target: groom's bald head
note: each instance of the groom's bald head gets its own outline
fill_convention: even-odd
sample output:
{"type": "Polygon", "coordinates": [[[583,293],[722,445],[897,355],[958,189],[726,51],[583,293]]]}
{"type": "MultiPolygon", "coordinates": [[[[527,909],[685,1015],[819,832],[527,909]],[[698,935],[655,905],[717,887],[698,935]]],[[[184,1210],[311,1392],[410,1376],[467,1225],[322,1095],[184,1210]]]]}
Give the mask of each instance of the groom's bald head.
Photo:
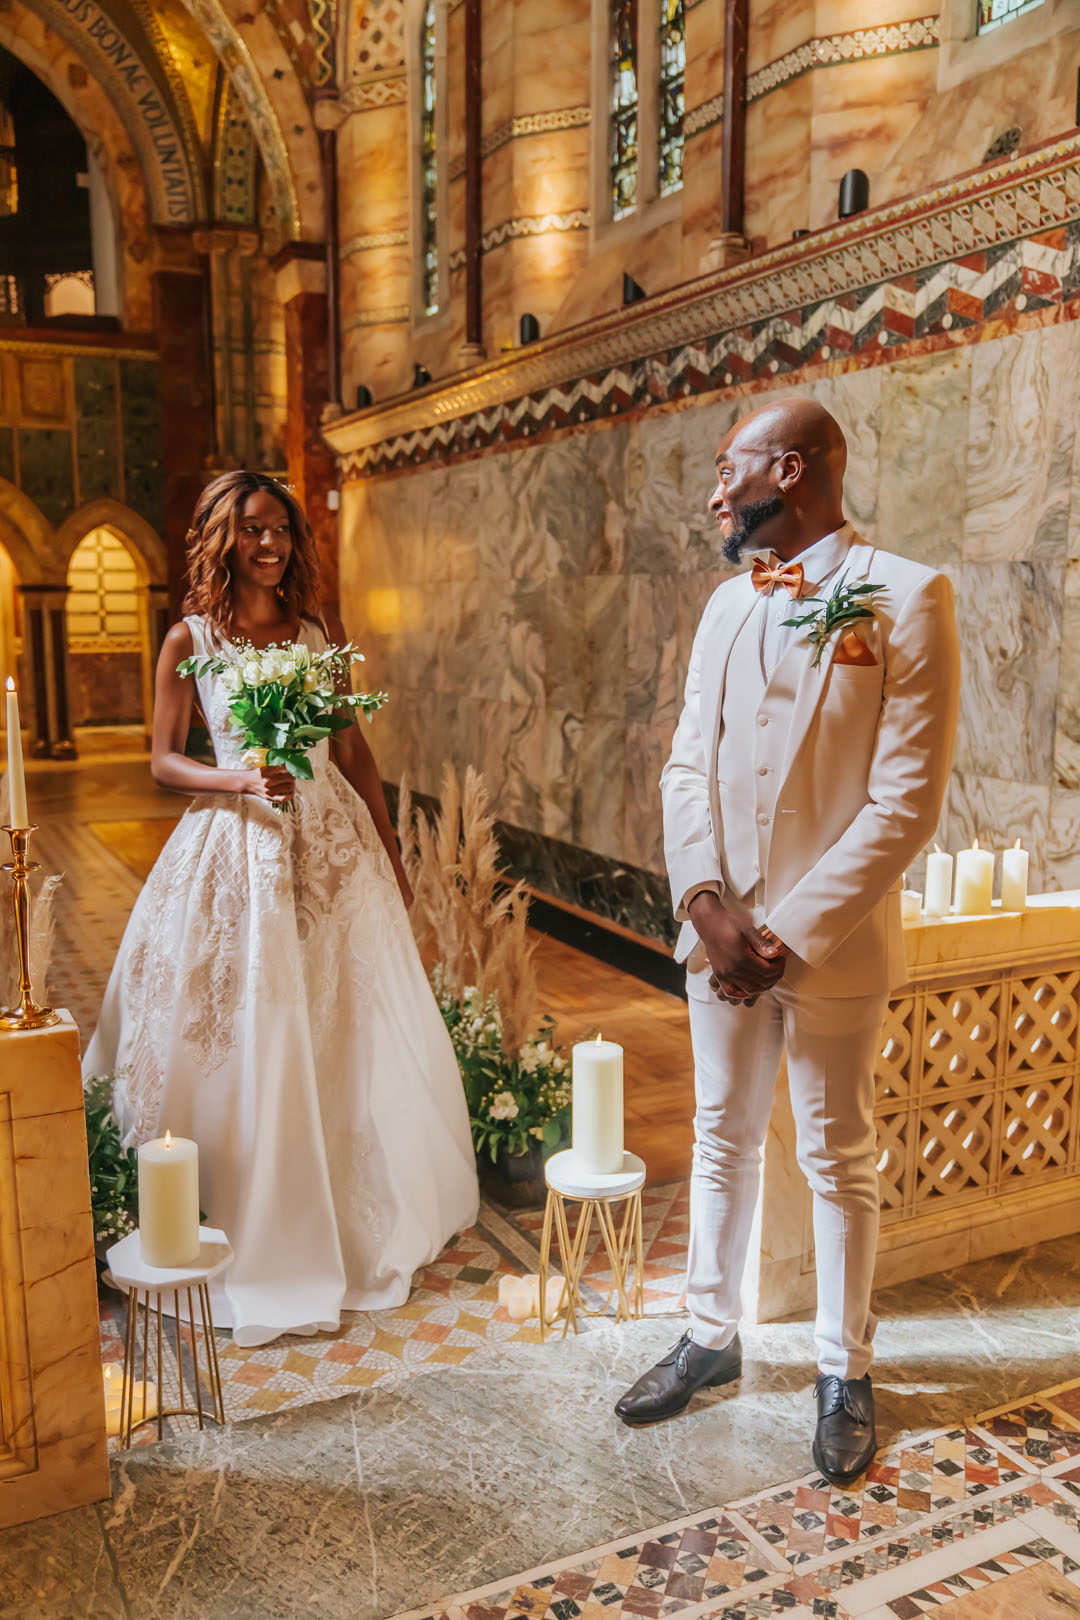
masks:
{"type": "Polygon", "coordinates": [[[722,439],[717,456],[718,487],[708,506],[725,529],[724,555],[733,561],[752,545],[770,545],[781,555],[792,555],[842,524],[842,494],[848,447],[836,419],[816,401],[804,397],[772,401],[736,423],[722,439]]]}

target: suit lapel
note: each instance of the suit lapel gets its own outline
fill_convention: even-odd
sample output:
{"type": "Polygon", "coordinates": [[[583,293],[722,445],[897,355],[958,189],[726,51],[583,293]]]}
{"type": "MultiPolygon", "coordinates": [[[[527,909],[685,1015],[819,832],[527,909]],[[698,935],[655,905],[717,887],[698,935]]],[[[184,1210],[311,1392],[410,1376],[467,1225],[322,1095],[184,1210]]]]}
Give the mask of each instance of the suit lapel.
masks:
{"type": "Polygon", "coordinates": [[[712,729],[709,751],[706,757],[710,767],[710,778],[715,775],[715,764],[719,743],[727,670],[734,642],[757,602],[757,596],[748,574],[744,574],[732,585],[726,610],[715,629],[703,663],[701,705],[702,717],[709,716],[712,729]]]}
{"type": "MultiPolygon", "coordinates": [[[[813,668],[813,647],[802,635],[796,645],[803,656],[803,666],[794,701],[778,788],[782,789],[825,693],[840,634],[835,632],[830,638],[818,666],[813,668]]],[[[846,576],[846,583],[861,583],[868,579],[875,551],[874,547],[855,537],[844,561],[823,593],[827,596],[834,590],[842,575],[846,576]]]]}

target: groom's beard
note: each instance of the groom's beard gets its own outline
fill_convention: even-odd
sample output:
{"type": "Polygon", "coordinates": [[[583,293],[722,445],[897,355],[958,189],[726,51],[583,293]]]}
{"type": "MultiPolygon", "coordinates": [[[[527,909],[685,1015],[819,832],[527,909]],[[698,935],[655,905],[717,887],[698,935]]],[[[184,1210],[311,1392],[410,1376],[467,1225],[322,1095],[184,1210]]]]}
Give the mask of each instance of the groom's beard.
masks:
{"type": "Polygon", "coordinates": [[[784,501],[778,494],[749,503],[741,509],[741,525],[734,529],[721,548],[722,556],[730,563],[738,563],[743,552],[748,549],[755,533],[760,527],[784,510],[784,501]]]}

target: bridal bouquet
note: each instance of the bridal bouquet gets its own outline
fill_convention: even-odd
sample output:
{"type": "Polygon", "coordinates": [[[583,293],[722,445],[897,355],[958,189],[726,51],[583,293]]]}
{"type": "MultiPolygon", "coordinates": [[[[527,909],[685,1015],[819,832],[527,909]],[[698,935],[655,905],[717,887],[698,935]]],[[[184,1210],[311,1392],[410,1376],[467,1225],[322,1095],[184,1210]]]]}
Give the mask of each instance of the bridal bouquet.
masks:
{"type": "MultiPolygon", "coordinates": [[[[239,643],[220,655],[187,658],[177,666],[180,676],[200,678],[211,672],[220,675],[227,693],[234,734],[244,750],[242,762],[247,768],[282,766],[296,779],[311,780],[314,772],[306,754],[321,741],[352,725],[351,711],[360,709],[370,719],[389,699],[383,691],[343,694],[336,687],[353,662],[363,661],[363,656],[351,642],[316,653],[301,643],[275,645],[259,650],[249,643],[239,643]]],[[[277,808],[293,809],[292,801],[286,801],[277,808]]]]}

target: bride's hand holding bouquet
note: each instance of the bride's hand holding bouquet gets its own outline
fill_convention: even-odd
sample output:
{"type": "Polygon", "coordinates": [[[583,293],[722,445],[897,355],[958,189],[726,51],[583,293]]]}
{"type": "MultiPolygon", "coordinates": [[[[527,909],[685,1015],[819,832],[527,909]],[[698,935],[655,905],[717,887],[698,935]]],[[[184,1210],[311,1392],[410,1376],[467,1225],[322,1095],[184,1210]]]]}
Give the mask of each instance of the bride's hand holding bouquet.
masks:
{"type": "Polygon", "coordinates": [[[352,641],[316,652],[301,643],[282,643],[259,650],[249,642],[241,642],[213,657],[188,657],[176,667],[182,677],[202,678],[209,673],[218,674],[228,695],[233,734],[243,751],[241,763],[251,775],[247,791],[270,802],[279,810],[292,810],[296,780],[312,780],[313,772],[308,753],[320,742],[352,727],[354,710],[361,710],[369,719],[389,700],[383,691],[351,693],[347,690],[349,666],[364,659],[352,641]]]}

